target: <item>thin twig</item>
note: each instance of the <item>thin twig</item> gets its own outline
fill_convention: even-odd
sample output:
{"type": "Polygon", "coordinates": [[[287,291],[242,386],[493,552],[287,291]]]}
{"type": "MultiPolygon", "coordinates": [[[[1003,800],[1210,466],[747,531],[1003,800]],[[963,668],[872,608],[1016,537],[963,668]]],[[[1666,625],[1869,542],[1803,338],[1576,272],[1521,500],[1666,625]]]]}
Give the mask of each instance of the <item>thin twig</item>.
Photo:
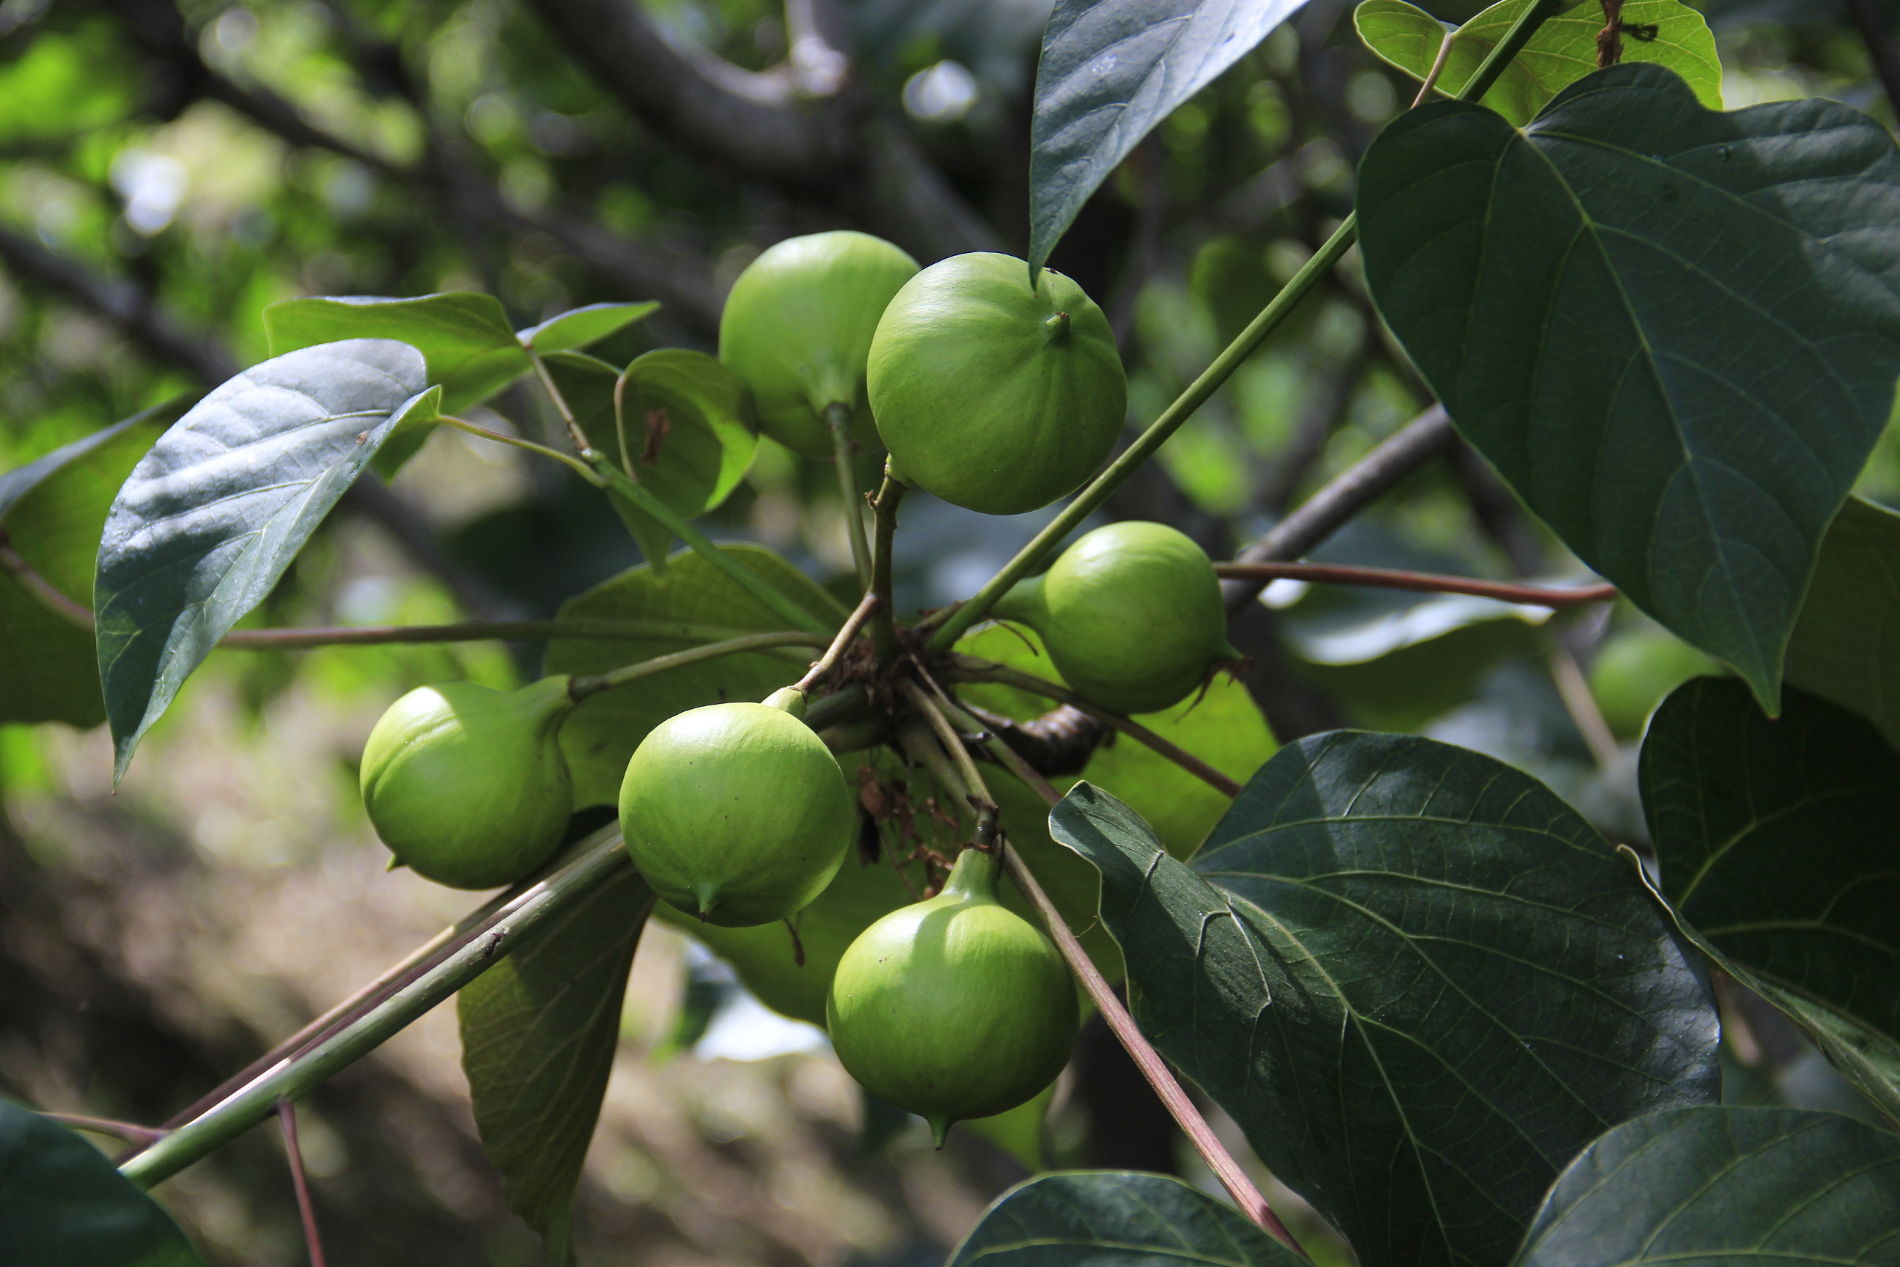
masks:
{"type": "MultiPolygon", "coordinates": [[[[989,818],[989,837],[994,835],[996,803],[964,743],[929,694],[917,682],[907,680],[902,685],[902,692],[934,732],[938,741],[954,763],[958,775],[964,785],[965,798],[980,818],[987,811],[989,818]]],[[[979,820],[976,844],[986,847],[990,844],[979,820]]]]}
{"type": "Polygon", "coordinates": [[[119,1120],[76,1114],[42,1111],[38,1115],[76,1130],[106,1135],[141,1146],[148,1145],[164,1137],[167,1131],[119,1120]]]}
{"type": "Polygon", "coordinates": [[[853,454],[854,447],[850,434],[852,411],[847,404],[833,403],[825,408],[824,419],[832,441],[834,460],[849,543],[860,586],[867,589],[873,587],[873,565],[870,546],[864,523],[864,497],[856,482],[853,454]]]}
{"type": "Polygon", "coordinates": [[[819,659],[811,664],[809,670],[792,688],[807,693],[835,669],[845,650],[856,637],[867,618],[881,606],[881,600],[875,592],[866,592],[819,659]]]}
{"type": "Polygon", "coordinates": [[[1552,648],[1547,658],[1547,666],[1558,693],[1599,769],[1611,770],[1620,758],[1620,747],[1610,726],[1589,687],[1587,679],[1576,659],[1566,647],[1559,645],[1552,648]]]}
{"type": "Polygon", "coordinates": [[[1140,742],[1230,798],[1238,795],[1241,788],[1239,783],[1179,746],[1125,716],[1102,709],[1075,692],[1042,678],[977,657],[956,654],[949,657],[949,676],[952,680],[994,682],[1012,686],[1072,705],[1094,718],[1140,742]]]}
{"type": "Polygon", "coordinates": [[[561,419],[577,454],[585,457],[593,447],[539,353],[532,347],[524,344],[523,348],[537,378],[561,419]]]}
{"type": "Polygon", "coordinates": [[[1562,588],[1549,588],[1445,575],[1368,567],[1304,563],[1222,563],[1214,566],[1220,578],[1256,581],[1291,580],[1436,593],[1462,594],[1496,599],[1516,604],[1558,608],[1611,601],[1617,597],[1617,588],[1610,584],[1562,588]]]}
{"type": "MultiPolygon", "coordinates": [[[[1347,470],[1331,480],[1234,560],[1246,564],[1292,561],[1309,552],[1370,503],[1447,450],[1456,439],[1448,415],[1436,404],[1385,440],[1347,470]]],[[[1267,582],[1263,580],[1228,580],[1222,587],[1227,610],[1232,614],[1255,600],[1267,582]]]]}
{"type": "Polygon", "coordinates": [[[1411,108],[1416,109],[1425,102],[1435,87],[1448,61],[1454,42],[1455,31],[1447,28],[1442,35],[1440,45],[1433,64],[1421,84],[1417,93],[1411,103],[1411,108]]]}
{"type": "Polygon", "coordinates": [[[739,636],[666,654],[614,669],[602,674],[572,678],[568,688],[569,697],[577,701],[645,678],[700,662],[732,655],[760,651],[768,651],[787,646],[816,646],[822,641],[814,635],[800,631],[772,631],[739,636]]]}
{"type": "Polygon", "coordinates": [[[295,1192],[312,1267],[325,1267],[325,1260],[311,1196],[298,1140],[295,1104],[287,1099],[279,1098],[276,1106],[283,1134],[295,1192]]]}
{"type": "Polygon", "coordinates": [[[67,596],[35,570],[6,540],[4,532],[0,532],[0,572],[14,577],[48,610],[75,625],[88,630],[94,628],[94,618],[91,609],[67,596]]]}
{"type": "Polygon", "coordinates": [[[1190,1142],[1241,1209],[1252,1220],[1303,1259],[1309,1256],[1274,1212],[1269,1203],[1222,1144],[1158,1052],[1143,1035],[1127,1009],[1089,957],[1016,848],[1002,850],[1005,868],[1037,911],[1046,930],[1115,1035],[1190,1142]]]}
{"type": "Polygon", "coordinates": [[[440,415],[433,421],[487,440],[514,447],[556,460],[571,468],[589,483],[602,488],[605,482],[595,471],[577,458],[525,438],[490,429],[452,415],[440,415]]]}

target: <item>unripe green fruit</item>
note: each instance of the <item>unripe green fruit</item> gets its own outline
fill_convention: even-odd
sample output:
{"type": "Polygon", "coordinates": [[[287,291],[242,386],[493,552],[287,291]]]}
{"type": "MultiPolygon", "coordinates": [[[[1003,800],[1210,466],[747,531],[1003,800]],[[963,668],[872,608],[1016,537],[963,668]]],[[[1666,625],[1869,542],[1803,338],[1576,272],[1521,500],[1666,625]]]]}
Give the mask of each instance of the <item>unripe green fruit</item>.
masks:
{"type": "Polygon", "coordinates": [[[874,418],[899,477],[951,503],[987,513],[1010,514],[1034,510],[1073,490],[1105,461],[1124,420],[1127,386],[1112,332],[1102,310],[1070,278],[1044,269],[1032,291],[1025,262],[999,253],[972,253],[940,261],[910,279],[886,307],[871,344],[867,383],[874,418]]]}
{"type": "Polygon", "coordinates": [[[785,691],[768,703],[731,702],[697,708],[674,716],[647,734],[628,762],[619,797],[620,823],[632,861],[661,899],[707,922],[728,926],[760,925],[792,915],[824,890],[841,866],[855,832],[855,807],[836,759],[812,730],[778,703],[785,691]]]}
{"type": "Polygon", "coordinates": [[[1611,731],[1619,738],[1630,739],[1641,735],[1649,716],[1666,696],[1690,678],[1724,672],[1721,665],[1701,651],[1659,629],[1638,628],[1615,634],[1599,648],[1587,674],[1590,690],[1611,731]]]}
{"type": "Polygon", "coordinates": [[[1076,540],[1044,575],[1018,583],[994,606],[992,614],[1029,625],[1040,635],[1058,672],[1075,691],[1106,709],[1123,713],[1152,712],[1172,706],[1197,690],[1215,664],[1239,657],[1225,639],[1226,614],[1216,573],[1205,553],[1187,535],[1160,523],[1128,521],[1097,528],[1076,540]]]}
{"type": "Polygon", "coordinates": [[[827,1028],[842,1065],[869,1091],[928,1120],[938,1147],[954,1121],[996,1114],[1029,1100],[1056,1077],[1067,1061],[1079,1022],[1075,986],[1060,953],[1042,932],[998,902],[994,890],[995,858],[968,848],[959,857],[940,895],[883,916],[858,936],[839,959],[826,1005],[827,1028]]]}
{"type": "Polygon", "coordinates": [[[453,682],[413,689],[393,703],[372,729],[363,753],[360,782],[368,817],[398,863],[431,880],[457,888],[484,889],[515,883],[545,863],[558,847],[572,811],[571,778],[555,737],[572,706],[566,676],[545,678],[515,691],[501,691],[471,682],[453,682]]]}
{"type": "Polygon", "coordinates": [[[871,431],[864,387],[866,363],[873,331],[888,301],[920,266],[896,245],[863,233],[843,230],[790,238],[765,250],[741,274],[728,295],[719,326],[719,358],[752,388],[760,430],[798,452],[822,456],[833,452],[824,410],[835,402],[853,410],[855,436],[868,440],[871,431]]]}

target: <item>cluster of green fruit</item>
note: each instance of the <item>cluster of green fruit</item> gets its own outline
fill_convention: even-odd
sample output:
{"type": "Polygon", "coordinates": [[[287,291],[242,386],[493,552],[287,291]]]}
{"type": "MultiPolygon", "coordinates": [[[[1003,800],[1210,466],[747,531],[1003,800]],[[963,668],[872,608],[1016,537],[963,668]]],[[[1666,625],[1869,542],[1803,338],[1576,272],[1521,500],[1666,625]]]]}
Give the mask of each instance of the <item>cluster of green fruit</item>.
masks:
{"type": "MultiPolygon", "coordinates": [[[[751,388],[761,430],[800,452],[834,452],[831,428],[843,416],[863,439],[875,428],[899,477],[954,503],[995,514],[1032,510],[1071,490],[1102,464],[1124,417],[1123,372],[1103,313],[1072,281],[1045,270],[1031,287],[1025,262],[993,254],[961,255],[924,270],[892,244],[842,231],[789,240],[763,253],[735,284],[720,327],[720,356],[751,388]]],[[[1039,930],[998,903],[995,854],[971,848],[959,855],[939,895],[886,915],[864,931],[838,961],[825,1012],[833,1043],[845,1067],[869,1090],[928,1119],[939,1142],[951,1121],[1001,1112],[1034,1097],[1065,1064],[1078,1022],[1074,985],[1058,951],[1039,930]]],[[[728,702],[687,710],[649,731],[628,760],[617,807],[629,857],[658,897],[706,923],[749,927],[792,917],[830,885],[856,837],[857,808],[835,756],[804,720],[805,691],[786,687],[761,703],[728,702]]],[[[572,680],[556,675],[509,693],[463,682],[417,689],[396,702],[372,731],[360,775],[366,810],[397,864],[452,887],[486,888],[518,882],[544,866],[559,848],[572,808],[571,783],[556,734],[576,702],[572,680]]],[[[1039,632],[1059,673],[1084,697],[1119,713],[1162,709],[1188,696],[1229,651],[1217,578],[1203,551],[1163,524],[1119,523],[1085,534],[1043,575],[1018,584],[994,610],[1039,632]]]]}

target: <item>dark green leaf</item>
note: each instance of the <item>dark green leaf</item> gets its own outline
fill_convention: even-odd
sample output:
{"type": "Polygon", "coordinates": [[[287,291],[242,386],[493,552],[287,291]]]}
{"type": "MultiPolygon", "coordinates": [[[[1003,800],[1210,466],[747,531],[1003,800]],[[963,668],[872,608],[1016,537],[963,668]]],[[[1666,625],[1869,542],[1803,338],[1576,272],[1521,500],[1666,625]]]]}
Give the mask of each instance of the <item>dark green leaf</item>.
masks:
{"type": "Polygon", "coordinates": [[[322,520],[405,416],[427,416],[439,392],[426,388],[424,360],[412,346],[387,340],[354,340],[298,350],[259,364],[213,390],[160,438],[133,470],[108,513],[100,544],[95,595],[99,672],[116,749],[115,777],[122,775],[138,743],[219,638],[266,595],[322,520]]]}
{"type": "MultiPolygon", "coordinates": [[[[187,400],[153,408],[74,442],[0,477],[0,537],[40,579],[77,610],[89,606],[98,544],[108,508],[118,487],[157,434],[183,414],[187,400]]],[[[48,598],[14,575],[0,573],[0,722],[62,722],[76,726],[92,726],[105,719],[90,625],[54,612],[48,598]]]]}
{"type": "Polygon", "coordinates": [[[649,315],[659,307],[657,302],[638,302],[597,303],[568,311],[548,320],[516,332],[516,340],[543,356],[560,351],[583,348],[649,315]]]}
{"type": "Polygon", "coordinates": [[[118,1173],[99,1151],[68,1129],[17,1106],[0,1101],[0,1262],[37,1267],[203,1267],[203,1261],[167,1214],[153,1200],[118,1173]]]}
{"type": "Polygon", "coordinates": [[[1900,514],[1851,497],[1827,532],[1808,593],[1788,647],[1787,678],[1788,682],[1872,718],[1890,744],[1900,747],[1900,514]]]}
{"type": "Polygon", "coordinates": [[[1038,270],[1088,198],[1152,128],[1260,42],[1279,23],[1303,6],[1306,0],[1175,0],[1159,9],[1151,0],[1057,0],[1045,31],[1035,87],[1031,134],[1030,270],[1038,270]]]}
{"type": "Polygon", "coordinates": [[[1172,1177],[1132,1172],[1063,1172],[1032,1179],[1011,1189],[996,1201],[951,1256],[945,1267],[973,1267],[978,1263],[1006,1267],[1166,1267],[1200,1264],[1210,1267],[1294,1267],[1302,1261],[1231,1207],[1172,1177]]]}
{"type": "Polygon", "coordinates": [[[1900,358],[1900,157],[1879,124],[1831,101],[1782,102],[1725,115],[1704,110],[1678,76],[1654,66],[1621,65],[1570,86],[1522,133],[1480,106],[1431,104],[1395,120],[1369,150],[1361,169],[1359,200],[1367,279],[1383,314],[1464,433],[1576,553],[1673,632],[1737,668],[1768,707],[1778,698],[1782,657],[1822,537],[1889,416],[1900,358]]]}
{"type": "Polygon", "coordinates": [[[1565,1169],[1535,1220],[1515,1267],[1573,1267],[1578,1264],[1758,1265],[1771,1267],[1817,1264],[1895,1267],[1900,1259],[1900,1137],[1833,1114],[1788,1109],[1705,1106],[1670,1110],[1624,1124],[1607,1133],[1565,1169]]]}
{"type": "Polygon", "coordinates": [[[1051,814],[1052,833],[1103,869],[1102,917],[1126,953],[1138,1018],[1158,1047],[1239,1122],[1269,1167],[1346,1233],[1365,1263],[1497,1263],[1512,1249],[1556,1171],[1608,1125],[1645,1112],[1715,1096],[1717,1020],[1706,982],[1629,869],[1578,815],[1531,777],[1489,758],[1419,738],[1338,731],[1281,749],[1248,785],[1191,866],[1163,857],[1143,823],[1107,794],[1081,784],[1051,814]]]}
{"type": "Polygon", "coordinates": [[[1848,1058],[1842,1070],[1886,1112],[1900,1122],[1900,1044],[1900,873],[1894,866],[1900,851],[1900,760],[1867,720],[1825,701],[1791,691],[1781,720],[1765,718],[1738,682],[1699,678],[1674,691],[1653,717],[1641,752],[1641,791],[1660,870],[1662,892],[1699,940],[1707,941],[1746,984],[1762,984],[1804,1024],[1833,1032],[1823,1049],[1848,1058]]]}
{"type": "MultiPolygon", "coordinates": [[[[1532,0],[1500,0],[1453,30],[1408,0],[1365,0],[1354,11],[1354,22],[1363,43],[1382,59],[1422,81],[1437,62],[1444,39],[1452,45],[1436,81],[1437,90],[1450,97],[1462,91],[1483,60],[1499,43],[1532,0]]],[[[1565,11],[1546,18],[1480,101],[1515,125],[1525,124],[1562,89],[1597,69],[1596,38],[1605,22],[1599,5],[1570,0],[1565,11]]],[[[1720,110],[1722,69],[1706,19],[1677,0],[1625,0],[1620,19],[1625,27],[1655,31],[1652,37],[1624,36],[1622,61],[1658,64],[1682,76],[1705,107],[1720,110]]]]}
{"type": "Polygon", "coordinates": [[[622,999],[631,962],[654,896],[630,866],[600,885],[535,943],[505,958],[462,989],[456,998],[464,1065],[483,1148],[501,1175],[509,1207],[555,1243],[563,1240],[584,1158],[594,1131],[618,1039],[622,999]]]}
{"type": "Polygon", "coordinates": [[[354,297],[312,297],[280,302],[265,309],[264,319],[273,355],[345,339],[390,339],[407,343],[422,353],[427,365],[427,382],[443,386],[442,412],[457,414],[482,401],[530,369],[529,361],[508,323],[502,306],[493,296],[476,292],[447,292],[412,298],[354,297]]]}
{"type": "MultiPolygon", "coordinates": [[[[622,372],[593,357],[570,353],[547,357],[548,369],[593,445],[617,457],[623,453],[619,425],[624,420],[626,460],[635,478],[669,507],[689,519],[721,504],[744,476],[758,444],[749,422],[745,384],[711,355],[683,349],[661,349],[637,357],[626,370],[620,412],[616,413],[613,394],[622,372]]],[[[644,555],[657,564],[664,561],[673,543],[671,532],[636,509],[615,500],[644,555]]]]}

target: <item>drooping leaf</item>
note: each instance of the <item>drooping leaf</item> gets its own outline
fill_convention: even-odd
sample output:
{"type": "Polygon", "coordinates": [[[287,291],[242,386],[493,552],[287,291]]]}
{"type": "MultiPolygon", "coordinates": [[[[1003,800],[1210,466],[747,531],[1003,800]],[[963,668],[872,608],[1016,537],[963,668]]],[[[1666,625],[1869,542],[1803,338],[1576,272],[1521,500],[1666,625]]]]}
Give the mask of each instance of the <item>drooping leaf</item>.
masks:
{"type": "Polygon", "coordinates": [[[1212,1267],[1293,1267],[1302,1261],[1231,1207],[1172,1177],[1145,1173],[1070,1171],[1043,1176],[1019,1184],[998,1198],[951,1255],[945,1267],[973,1267],[978,1263],[1007,1267],[1160,1267],[1163,1263],[1212,1267]]]}
{"type": "MultiPolygon", "coordinates": [[[[1496,47],[1532,0],[1500,0],[1454,30],[1408,0],[1365,0],[1354,11],[1355,26],[1364,44],[1383,60],[1422,81],[1438,61],[1443,41],[1452,41],[1435,85],[1442,94],[1455,97],[1465,86],[1486,56],[1496,47]]],[[[1528,123],[1559,91],[1597,69],[1596,38],[1605,21],[1599,5],[1571,0],[1565,11],[1547,17],[1480,101],[1516,126],[1528,123]]],[[[1702,15],[1677,0],[1625,0],[1620,17],[1625,33],[1621,60],[1657,64],[1680,75],[1705,107],[1720,110],[1722,70],[1711,31],[1702,15]]]]}
{"type": "Polygon", "coordinates": [[[100,542],[94,595],[99,673],[116,750],[115,778],[122,776],[140,739],[220,637],[267,595],[316,527],[405,417],[427,417],[440,393],[426,386],[424,358],[404,343],[366,339],[322,344],[264,361],[213,390],[171,427],[139,462],[111,505],[100,542]]]}
{"type": "Polygon", "coordinates": [[[1787,682],[1856,711],[1876,722],[1889,743],[1900,748],[1900,514],[1857,498],[1850,498],[1827,532],[1805,602],[1787,649],[1787,682]]]}
{"type": "Polygon", "coordinates": [[[1151,0],[1057,0],[1044,35],[1035,88],[1031,132],[1030,271],[1038,270],[1088,198],[1154,126],[1259,43],[1277,25],[1303,6],[1306,0],[1171,0],[1159,6],[1151,0]]]}
{"type": "Polygon", "coordinates": [[[1618,65],[1569,86],[1522,133],[1480,106],[1441,102],[1408,113],[1387,128],[1363,161],[1358,199],[1368,282],[1382,312],[1461,430],[1574,552],[1672,631],[1735,667],[1769,708],[1778,699],[1783,653],[1823,534],[1888,418],[1900,354],[1900,154],[1879,124],[1836,103],[1803,100],[1723,114],[1706,111],[1678,77],[1654,65],[1618,65]]]}
{"type": "Polygon", "coordinates": [[[1892,810],[1900,796],[1900,759],[1866,719],[1818,698],[1790,691],[1781,720],[1766,719],[1737,682],[1699,678],[1674,691],[1653,717],[1640,756],[1641,795],[1657,854],[1662,893],[1698,939],[1712,946],[1724,966],[1789,1010],[1886,1114],[1900,1119],[1900,882],[1900,822],[1892,810]]]}
{"type": "Polygon", "coordinates": [[[103,1154],[68,1129],[16,1105],[0,1102],[0,1263],[68,1267],[203,1267],[204,1262],[169,1216],[151,1198],[117,1172],[103,1154]]]}
{"type": "Polygon", "coordinates": [[[546,934],[465,985],[456,998],[463,1065],[484,1150],[500,1174],[509,1207],[556,1245],[558,1262],[582,1165],[596,1125],[618,1039],[622,999],[633,956],[654,896],[633,869],[627,866],[589,893],[546,934]]]}
{"type": "MultiPolygon", "coordinates": [[[[756,450],[757,438],[747,421],[748,409],[745,385],[713,356],[685,349],[660,349],[638,357],[627,367],[619,414],[614,408],[614,393],[622,372],[596,358],[567,352],[547,358],[548,369],[592,444],[615,457],[623,456],[619,423],[625,426],[624,462],[631,466],[633,477],[672,509],[689,518],[718,506],[742,480],[756,450]]],[[[656,565],[664,562],[674,541],[669,530],[632,506],[616,502],[643,553],[656,565]]]]}
{"type": "Polygon", "coordinates": [[[1496,1263],[1511,1251],[1558,1169],[1610,1124],[1647,1111],[1714,1098],[1718,1023],[1706,982],[1628,868],[1579,816],[1529,776],[1489,758],[1415,737],[1336,732],[1282,748],[1254,778],[1190,866],[1164,857],[1142,821],[1104,792],[1081,784],[1051,813],[1052,832],[1103,870],[1102,917],[1127,955],[1135,1012],[1156,1046],[1236,1119],[1266,1163],[1350,1238],[1363,1262],[1496,1263]]]}
{"type": "Polygon", "coordinates": [[[596,303],[577,308],[516,332],[515,336],[521,344],[544,356],[557,352],[580,349],[612,334],[656,311],[659,306],[656,301],[596,303]]]}
{"type": "Polygon", "coordinates": [[[1568,1267],[1579,1263],[1650,1264],[1822,1264],[1891,1267],[1900,1260],[1900,1137],[1835,1114],[1779,1108],[1700,1106],[1670,1110],[1620,1125],[1596,1141],[1564,1171],[1539,1211],[1514,1267],[1568,1267]]]}
{"type": "Polygon", "coordinates": [[[428,382],[443,387],[442,412],[458,414],[495,393],[531,368],[528,359],[507,320],[501,303],[491,295],[475,292],[446,292],[411,298],[357,297],[311,297],[284,301],[265,308],[264,319],[272,354],[349,339],[389,339],[407,343],[423,354],[428,382]]]}
{"type": "MultiPolygon", "coordinates": [[[[0,538],[51,589],[77,607],[89,608],[97,549],[107,510],[118,487],[157,434],[182,414],[188,401],[177,401],[151,409],[84,437],[0,477],[0,538]]],[[[87,625],[52,610],[47,597],[29,588],[25,579],[0,570],[0,722],[58,722],[89,727],[105,719],[92,633],[87,625]]]]}

